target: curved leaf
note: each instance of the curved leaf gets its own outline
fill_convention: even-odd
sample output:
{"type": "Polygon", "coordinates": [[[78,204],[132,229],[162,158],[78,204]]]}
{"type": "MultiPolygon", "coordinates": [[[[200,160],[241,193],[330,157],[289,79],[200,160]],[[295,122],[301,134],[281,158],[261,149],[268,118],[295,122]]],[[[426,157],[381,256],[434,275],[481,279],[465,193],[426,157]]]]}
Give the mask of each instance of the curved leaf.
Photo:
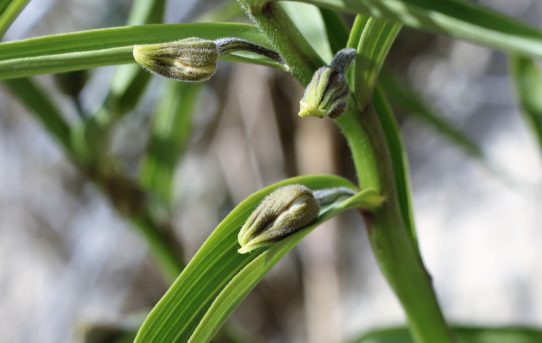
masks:
{"type": "MultiPolygon", "coordinates": [[[[542,331],[533,328],[523,327],[468,327],[456,326],[451,329],[456,336],[459,343],[537,343],[542,341],[542,331]]],[[[366,334],[352,341],[352,343],[413,343],[414,341],[406,328],[391,328],[387,329],[376,330],[366,334]]]]}
{"type": "Polygon", "coordinates": [[[361,13],[379,18],[389,19],[417,29],[442,34],[461,39],[504,50],[512,51],[533,56],[542,56],[542,35],[540,31],[511,18],[469,1],[459,0],[441,0],[437,1],[431,0],[294,0],[305,2],[332,9],[354,13],[361,13]]]}
{"type": "MultiPolygon", "coordinates": [[[[194,24],[155,24],[136,26],[131,26],[93,30],[35,38],[11,42],[0,43],[0,79],[19,78],[38,74],[63,72],[119,64],[133,63],[132,49],[134,44],[145,44],[165,42],[195,36],[210,39],[215,39],[229,37],[238,37],[260,45],[268,47],[268,43],[254,26],[246,24],[220,23],[196,23],[194,24]]],[[[240,61],[262,64],[261,58],[252,58],[244,56],[240,61]]],[[[228,59],[236,61],[236,55],[231,55],[228,59]]]]}
{"type": "MultiPolygon", "coordinates": [[[[330,216],[345,210],[353,205],[346,202],[336,207],[323,209],[316,224],[295,234],[270,248],[257,250],[253,253],[242,255],[237,253],[238,246],[237,237],[239,230],[250,214],[265,196],[278,187],[296,183],[305,185],[313,190],[335,187],[355,188],[348,180],[334,176],[302,176],[281,181],[253,194],[238,205],[218,226],[202,246],[175,282],[151,312],[139,330],[136,342],[184,342],[190,339],[195,342],[202,342],[211,337],[237,305],[274,264],[316,225],[330,216]]],[[[369,205],[377,204],[374,193],[367,191],[369,205]]],[[[359,201],[352,203],[359,206],[359,201]]]]}
{"type": "Polygon", "coordinates": [[[530,126],[538,141],[539,147],[542,152],[542,97],[540,96],[542,91],[542,75],[540,71],[533,60],[522,56],[510,56],[510,62],[514,81],[519,102],[526,121],[530,126]]]}
{"type": "Polygon", "coordinates": [[[0,2],[0,38],[4,36],[5,33],[20,13],[26,6],[29,0],[12,0],[10,1],[4,1],[0,2]]]}
{"type": "Polygon", "coordinates": [[[351,208],[370,208],[378,206],[383,201],[376,191],[369,189],[360,192],[354,196],[321,214],[319,219],[316,223],[293,235],[287,239],[273,246],[258,256],[248,264],[234,277],[217,297],[199,324],[189,341],[194,343],[209,341],[216,333],[239,304],[275,264],[300,242],[304,237],[324,221],[329,218],[341,212],[351,208]]]}

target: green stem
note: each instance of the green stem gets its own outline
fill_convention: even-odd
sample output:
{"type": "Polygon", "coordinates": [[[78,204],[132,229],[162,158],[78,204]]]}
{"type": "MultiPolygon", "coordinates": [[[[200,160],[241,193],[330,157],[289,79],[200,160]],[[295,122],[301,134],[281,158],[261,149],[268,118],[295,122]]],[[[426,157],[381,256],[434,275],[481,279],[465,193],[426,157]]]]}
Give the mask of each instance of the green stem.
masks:
{"type": "Polygon", "coordinates": [[[406,221],[402,215],[399,203],[393,166],[387,143],[378,116],[387,109],[385,100],[378,91],[373,99],[375,107],[369,106],[361,115],[353,111],[349,111],[339,118],[337,122],[348,142],[354,158],[360,188],[373,187],[387,199],[382,206],[372,213],[362,212],[373,251],[380,267],[386,278],[399,299],[407,315],[412,334],[416,341],[426,343],[452,341],[429,278],[414,242],[409,233],[406,221]]]}
{"type": "MultiPolygon", "coordinates": [[[[346,113],[336,120],[348,142],[354,158],[354,162],[361,189],[370,187],[383,194],[386,200],[380,208],[373,212],[362,211],[373,250],[380,266],[390,285],[397,295],[406,312],[412,333],[417,342],[428,343],[453,341],[437,302],[436,296],[413,239],[409,234],[410,219],[401,209],[396,175],[390,149],[398,147],[386,137],[379,115],[388,115],[384,98],[378,92],[374,98],[374,106],[368,106],[362,101],[350,106],[346,113]]],[[[302,84],[307,85],[317,67],[323,64],[277,3],[254,0],[239,0],[289,66],[293,74],[302,84]]],[[[366,86],[373,87],[379,67],[370,78],[362,77],[362,82],[374,82],[366,86]]],[[[376,51],[373,56],[378,57],[380,62],[385,56],[386,52],[376,51]]],[[[385,42],[390,46],[393,40],[385,42]]]]}

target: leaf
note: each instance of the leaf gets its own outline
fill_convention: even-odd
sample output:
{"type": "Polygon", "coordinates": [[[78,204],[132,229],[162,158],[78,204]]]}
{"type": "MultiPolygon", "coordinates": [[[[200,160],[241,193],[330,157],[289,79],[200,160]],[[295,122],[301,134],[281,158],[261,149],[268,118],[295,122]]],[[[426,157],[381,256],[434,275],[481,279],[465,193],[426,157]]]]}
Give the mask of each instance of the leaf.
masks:
{"type": "Polygon", "coordinates": [[[70,127],[64,119],[60,111],[41,87],[29,79],[19,79],[15,80],[8,80],[3,82],[6,87],[12,94],[18,98],[21,102],[41,123],[50,134],[59,142],[63,149],[71,153],[71,137],[70,127]]]}
{"type": "MultiPolygon", "coordinates": [[[[542,331],[538,329],[526,327],[471,327],[455,326],[452,330],[460,343],[537,343],[542,341],[542,331]]],[[[363,335],[359,338],[352,341],[352,343],[414,343],[407,329],[402,328],[393,328],[376,330],[363,335]]]]}
{"type": "Polygon", "coordinates": [[[386,20],[357,16],[355,23],[348,41],[348,45],[357,47],[358,54],[352,79],[353,87],[358,109],[363,110],[372,97],[373,105],[384,134],[390,156],[395,178],[394,188],[396,188],[402,217],[415,244],[417,247],[417,237],[413,212],[410,187],[410,179],[408,171],[408,162],[395,119],[392,114],[383,93],[377,91],[373,98],[373,90],[376,85],[381,68],[391,47],[401,28],[399,24],[386,20]]]}
{"type": "MultiPolygon", "coordinates": [[[[381,68],[385,61],[387,55],[401,28],[400,24],[387,20],[372,18],[362,18],[358,23],[363,27],[361,30],[355,29],[355,33],[359,35],[356,48],[358,53],[354,67],[352,82],[359,110],[365,108],[371,99],[381,68]]],[[[355,38],[348,40],[354,45],[355,38]]]]}
{"type": "Polygon", "coordinates": [[[393,104],[395,104],[410,115],[414,116],[436,131],[444,138],[468,155],[478,160],[484,164],[487,163],[486,158],[479,146],[468,137],[446,120],[432,111],[415,92],[409,89],[403,84],[393,75],[388,71],[381,73],[380,83],[393,104]]]}
{"type": "Polygon", "coordinates": [[[396,190],[398,195],[400,208],[402,216],[409,231],[414,243],[419,250],[411,196],[411,188],[408,161],[397,124],[388,103],[384,92],[378,85],[373,100],[373,105],[385,135],[391,157],[394,173],[396,190]]]}
{"type": "Polygon", "coordinates": [[[0,3],[0,38],[2,38],[8,29],[21,12],[26,6],[29,0],[2,0],[0,3]]]}
{"type": "Polygon", "coordinates": [[[320,12],[317,7],[307,4],[288,2],[282,4],[285,11],[290,18],[305,38],[325,62],[330,62],[332,58],[332,54],[328,40],[321,38],[326,36],[325,26],[320,12]]]}
{"type": "Polygon", "coordinates": [[[332,53],[335,54],[340,50],[346,47],[348,38],[348,29],[343,19],[340,15],[333,11],[326,9],[321,8],[320,13],[324,23],[327,36],[330,46],[332,53]]]}
{"type": "MultiPolygon", "coordinates": [[[[334,176],[302,176],[281,181],[253,194],[238,205],[218,226],[202,246],[175,282],[151,312],[141,327],[135,342],[204,342],[212,337],[235,308],[271,267],[317,225],[324,220],[347,209],[347,203],[321,211],[318,221],[313,225],[266,249],[261,249],[249,254],[238,254],[237,236],[241,227],[251,213],[265,196],[278,187],[294,183],[303,184],[312,189],[321,189],[333,187],[346,187],[354,190],[353,185],[345,179],[334,176]]],[[[367,191],[369,204],[374,205],[374,193],[367,191]]]]}
{"type": "Polygon", "coordinates": [[[168,81],[167,88],[159,102],[158,107],[153,119],[153,130],[148,149],[143,161],[140,173],[140,179],[143,185],[160,198],[163,203],[168,204],[172,203],[173,179],[174,173],[177,162],[190,136],[192,124],[192,116],[201,88],[200,84],[168,81]]]}
{"type": "MultiPolygon", "coordinates": [[[[107,101],[112,110],[116,112],[118,117],[123,112],[127,112],[136,106],[148,83],[152,75],[137,65],[131,65],[124,65],[117,68],[114,73],[110,87],[110,94],[107,101]]],[[[165,0],[137,0],[133,3],[127,24],[131,26],[156,23],[160,23],[163,17],[165,5],[165,0]]]]}
{"type": "MultiPolygon", "coordinates": [[[[133,63],[132,49],[134,44],[145,44],[165,42],[195,36],[208,39],[215,39],[229,37],[238,37],[263,46],[268,47],[268,43],[254,26],[245,24],[223,23],[196,23],[194,24],[155,24],[110,28],[47,36],[11,42],[0,43],[0,79],[19,78],[39,74],[64,72],[69,71],[87,69],[109,65],[133,63]]],[[[262,64],[260,58],[245,58],[239,61],[262,64]]],[[[229,60],[236,60],[235,55],[231,55],[229,60]]]]}
{"type": "Polygon", "coordinates": [[[542,76],[539,69],[536,65],[534,61],[526,57],[515,55],[510,55],[510,63],[513,79],[520,105],[526,121],[529,125],[535,135],[542,152],[542,76]]]}
{"type": "Polygon", "coordinates": [[[437,1],[431,0],[296,0],[335,10],[353,13],[361,13],[379,18],[394,20],[407,26],[426,31],[447,35],[452,37],[466,40],[499,49],[540,57],[542,56],[542,32],[520,22],[469,1],[461,0],[441,0],[437,1]]]}
{"type": "Polygon", "coordinates": [[[13,0],[0,0],[0,16],[1,16],[6,8],[10,3],[13,0]]]}

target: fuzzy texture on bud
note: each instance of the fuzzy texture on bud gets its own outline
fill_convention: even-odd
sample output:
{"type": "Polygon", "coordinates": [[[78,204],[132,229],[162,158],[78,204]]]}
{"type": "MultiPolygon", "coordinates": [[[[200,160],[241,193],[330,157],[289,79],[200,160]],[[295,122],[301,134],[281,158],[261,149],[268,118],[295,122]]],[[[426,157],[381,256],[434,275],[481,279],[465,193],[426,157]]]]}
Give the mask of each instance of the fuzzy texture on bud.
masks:
{"type": "Polygon", "coordinates": [[[242,254],[250,252],[258,248],[269,245],[284,238],[314,222],[318,215],[320,207],[311,190],[303,185],[288,185],[277,189],[268,195],[252,213],[241,229],[238,236],[238,240],[241,247],[238,252],[242,254]]]}
{"type": "Polygon", "coordinates": [[[314,74],[306,88],[303,97],[300,101],[300,110],[298,114],[301,117],[313,116],[321,118],[327,116],[331,118],[336,118],[342,114],[346,109],[348,105],[349,89],[345,75],[347,69],[356,55],[356,50],[348,48],[338,51],[330,65],[319,68],[314,74]]]}
{"type": "Polygon", "coordinates": [[[215,72],[219,55],[219,51],[216,43],[210,40],[192,37],[176,41],[157,44],[139,45],[134,46],[133,55],[136,62],[149,71],[165,77],[183,81],[196,82],[208,80],[215,72]]]}
{"type": "Polygon", "coordinates": [[[321,118],[327,116],[334,118],[340,115],[346,109],[348,102],[349,88],[343,75],[339,72],[328,66],[320,68],[316,71],[306,89],[303,97],[300,101],[300,106],[299,117],[317,116],[321,118]]]}

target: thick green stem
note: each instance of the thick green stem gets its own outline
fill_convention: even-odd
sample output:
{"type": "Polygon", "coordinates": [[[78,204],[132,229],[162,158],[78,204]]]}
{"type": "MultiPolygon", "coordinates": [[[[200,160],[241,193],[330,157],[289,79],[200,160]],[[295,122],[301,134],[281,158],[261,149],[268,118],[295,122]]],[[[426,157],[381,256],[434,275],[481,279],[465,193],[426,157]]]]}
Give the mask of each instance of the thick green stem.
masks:
{"type": "MultiPolygon", "coordinates": [[[[439,307],[437,299],[413,238],[409,234],[410,218],[401,210],[398,180],[390,149],[397,148],[385,133],[379,115],[388,115],[385,101],[380,94],[376,94],[373,105],[366,106],[365,100],[353,105],[353,101],[346,112],[336,120],[347,140],[351,149],[357,174],[361,188],[371,187],[383,194],[386,200],[380,208],[372,212],[362,211],[374,253],[383,272],[404,308],[408,318],[412,334],[417,342],[428,343],[453,341],[439,307]]],[[[308,83],[316,69],[323,64],[277,3],[258,0],[239,0],[243,6],[291,69],[293,75],[304,85],[308,83]]],[[[376,79],[378,69],[369,77],[361,77],[360,82],[373,82],[366,85],[370,91],[376,79]]],[[[377,51],[375,56],[381,60],[386,56],[377,51]]],[[[364,99],[370,94],[362,94],[364,99]]]]}
{"type": "Polygon", "coordinates": [[[378,118],[380,112],[388,110],[381,94],[377,92],[373,99],[375,105],[367,107],[363,113],[349,111],[339,118],[337,122],[346,138],[352,151],[361,188],[371,187],[377,189],[386,199],[382,207],[373,212],[363,212],[370,241],[380,268],[399,299],[407,315],[412,334],[416,341],[425,343],[440,342],[449,342],[453,340],[448,330],[428,275],[413,240],[409,234],[406,221],[401,214],[392,162],[382,127],[378,118]]]}

